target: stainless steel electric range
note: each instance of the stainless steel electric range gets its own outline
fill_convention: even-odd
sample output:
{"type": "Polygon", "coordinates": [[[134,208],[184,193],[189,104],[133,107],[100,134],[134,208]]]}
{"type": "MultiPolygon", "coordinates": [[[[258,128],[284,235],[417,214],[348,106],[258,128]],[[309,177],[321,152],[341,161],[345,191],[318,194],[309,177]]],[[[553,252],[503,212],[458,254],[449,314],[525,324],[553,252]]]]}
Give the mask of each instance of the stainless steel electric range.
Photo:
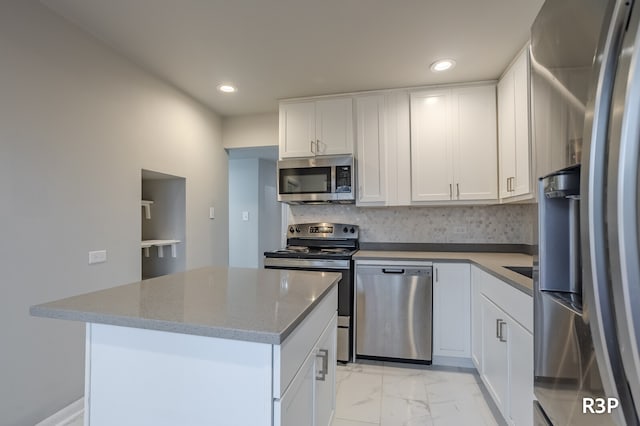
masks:
{"type": "Polygon", "coordinates": [[[353,318],[352,314],[353,304],[353,288],[354,272],[352,256],[358,250],[359,244],[358,240],[359,230],[357,225],[331,223],[308,223],[306,224],[295,224],[288,227],[286,248],[264,253],[264,267],[270,269],[294,269],[312,271],[326,271],[342,273],[342,278],[338,285],[338,301],[337,360],[343,362],[348,362],[352,360],[353,352],[353,318]]]}

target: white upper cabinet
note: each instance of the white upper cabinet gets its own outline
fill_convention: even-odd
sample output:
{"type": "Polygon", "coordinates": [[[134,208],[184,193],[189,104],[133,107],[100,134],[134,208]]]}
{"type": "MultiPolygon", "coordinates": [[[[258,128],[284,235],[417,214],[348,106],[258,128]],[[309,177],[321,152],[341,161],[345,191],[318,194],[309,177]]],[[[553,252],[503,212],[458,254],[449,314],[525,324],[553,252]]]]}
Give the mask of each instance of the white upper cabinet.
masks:
{"type": "Polygon", "coordinates": [[[499,138],[500,180],[500,198],[518,197],[517,201],[533,197],[533,192],[531,186],[531,171],[529,105],[529,64],[528,49],[524,49],[498,83],[498,116],[499,138]]]}
{"type": "Polygon", "coordinates": [[[496,97],[494,85],[480,85],[476,86],[454,87],[427,90],[411,93],[411,176],[412,200],[416,202],[429,201],[480,201],[497,199],[497,141],[496,118],[496,97]]]}
{"type": "Polygon", "coordinates": [[[357,204],[362,205],[383,205],[387,202],[386,191],[386,168],[385,106],[385,95],[358,96],[355,101],[356,115],[356,152],[358,179],[357,204]]]}
{"type": "Polygon", "coordinates": [[[356,155],[358,175],[358,190],[356,203],[360,206],[388,206],[409,205],[411,201],[410,164],[409,97],[408,92],[400,90],[383,93],[360,95],[355,97],[356,124],[356,155]]]}
{"type": "Polygon", "coordinates": [[[337,155],[353,153],[353,100],[349,98],[333,98],[280,103],[279,149],[281,158],[308,157],[319,155],[337,155]]]}

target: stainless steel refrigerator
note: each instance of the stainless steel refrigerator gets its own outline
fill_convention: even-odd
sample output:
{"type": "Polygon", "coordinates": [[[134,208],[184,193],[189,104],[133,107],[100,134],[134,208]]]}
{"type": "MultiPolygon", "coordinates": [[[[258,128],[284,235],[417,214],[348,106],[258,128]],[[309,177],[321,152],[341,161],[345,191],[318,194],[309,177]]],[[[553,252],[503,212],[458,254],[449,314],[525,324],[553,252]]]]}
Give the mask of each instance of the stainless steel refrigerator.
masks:
{"type": "Polygon", "coordinates": [[[546,0],[531,29],[531,71],[532,129],[538,174],[539,248],[534,271],[534,361],[535,425],[640,425],[640,33],[640,0],[546,0]]]}

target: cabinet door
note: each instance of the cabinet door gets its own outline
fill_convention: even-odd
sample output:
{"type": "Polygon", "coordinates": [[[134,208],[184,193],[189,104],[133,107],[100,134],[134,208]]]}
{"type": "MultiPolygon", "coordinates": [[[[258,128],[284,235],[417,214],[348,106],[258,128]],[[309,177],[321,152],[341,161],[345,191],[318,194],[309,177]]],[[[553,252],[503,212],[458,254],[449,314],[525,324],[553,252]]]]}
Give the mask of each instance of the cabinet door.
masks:
{"type": "Polygon", "coordinates": [[[314,351],[316,355],[315,380],[315,426],[330,426],[335,408],[336,382],[336,362],[337,313],[330,322],[320,338],[314,351]]]}
{"type": "Polygon", "coordinates": [[[470,358],[470,264],[442,263],[433,265],[434,269],[433,320],[433,355],[455,357],[470,358]]]}
{"type": "Polygon", "coordinates": [[[500,176],[499,185],[501,198],[509,197],[513,195],[511,191],[511,181],[516,175],[516,170],[515,157],[516,159],[515,120],[514,87],[514,74],[513,69],[509,69],[505,74],[498,84],[498,116],[500,176]]]}
{"type": "Polygon", "coordinates": [[[385,100],[384,95],[376,95],[372,96],[364,96],[356,98],[356,150],[358,181],[358,205],[383,205],[386,199],[386,166],[385,143],[385,100]]]}
{"type": "Polygon", "coordinates": [[[514,90],[514,117],[515,151],[514,155],[515,167],[514,181],[511,195],[523,195],[531,192],[530,175],[530,136],[529,113],[529,87],[528,64],[528,50],[525,50],[520,56],[513,66],[514,90]]]}
{"type": "Polygon", "coordinates": [[[482,278],[483,276],[480,270],[476,267],[472,265],[471,270],[471,358],[479,374],[483,375],[482,364],[482,333],[483,329],[482,324],[481,295],[482,278]]]}
{"type": "Polygon", "coordinates": [[[398,206],[411,204],[411,168],[410,105],[409,94],[405,91],[395,91],[385,94],[385,147],[387,168],[386,169],[387,192],[386,197],[386,205],[398,206]]]}
{"type": "Polygon", "coordinates": [[[451,91],[447,89],[441,90],[431,90],[411,93],[411,184],[413,201],[434,201],[451,200],[453,192],[452,183],[453,177],[451,143],[451,91]]]}
{"type": "Polygon", "coordinates": [[[506,314],[485,297],[481,296],[482,321],[483,325],[483,352],[482,356],[483,368],[482,378],[487,388],[503,415],[507,417],[505,410],[507,406],[508,376],[508,357],[507,344],[499,339],[500,328],[502,328],[503,334],[507,333],[506,326],[500,326],[500,321],[506,321],[506,314]]]}
{"type": "Polygon", "coordinates": [[[315,126],[316,150],[317,155],[353,154],[353,102],[351,98],[340,98],[338,99],[332,99],[320,100],[315,102],[315,118],[316,122],[315,126]]]}
{"type": "Polygon", "coordinates": [[[509,415],[514,425],[533,425],[533,338],[532,334],[515,321],[511,319],[508,325],[508,334],[507,338],[508,342],[509,360],[509,381],[510,387],[509,392],[510,398],[509,411],[509,415]]]}
{"type": "Polygon", "coordinates": [[[452,105],[455,111],[453,115],[454,119],[452,128],[454,145],[454,189],[453,198],[457,200],[483,200],[498,199],[497,184],[498,179],[497,166],[496,94],[494,85],[457,88],[453,90],[452,105]]]}
{"type": "Polygon", "coordinates": [[[277,426],[290,426],[313,425],[314,419],[314,404],[315,380],[314,375],[315,371],[316,359],[315,353],[313,350],[306,359],[302,366],[281,398],[274,400],[274,424],[277,426]]]}
{"type": "Polygon", "coordinates": [[[280,105],[279,118],[280,122],[279,127],[279,153],[281,158],[294,157],[306,157],[314,155],[315,147],[315,106],[313,101],[308,102],[286,103],[280,105]]]}

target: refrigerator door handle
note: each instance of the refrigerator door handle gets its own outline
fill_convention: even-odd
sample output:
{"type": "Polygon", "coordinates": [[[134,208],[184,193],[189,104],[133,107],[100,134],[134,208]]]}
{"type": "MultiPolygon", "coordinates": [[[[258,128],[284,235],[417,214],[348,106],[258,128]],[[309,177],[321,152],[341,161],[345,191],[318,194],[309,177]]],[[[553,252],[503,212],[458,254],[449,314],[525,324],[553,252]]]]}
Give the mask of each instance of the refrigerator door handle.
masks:
{"type": "Polygon", "coordinates": [[[622,58],[623,70],[628,64],[628,73],[621,73],[625,78],[627,85],[624,97],[624,107],[621,119],[619,154],[617,160],[618,171],[616,197],[615,210],[617,229],[613,230],[612,243],[617,237],[617,251],[613,251],[612,261],[617,261],[616,270],[613,276],[613,297],[622,361],[635,407],[635,422],[640,416],[640,254],[639,226],[640,216],[639,194],[640,136],[640,11],[636,10],[630,20],[628,33],[623,48],[622,58]]]}
{"type": "MultiPolygon", "coordinates": [[[[611,20],[608,27],[604,27],[593,67],[599,67],[591,85],[597,89],[591,96],[585,117],[581,186],[581,227],[584,237],[581,242],[582,248],[582,260],[584,264],[583,295],[585,302],[585,313],[588,318],[603,386],[608,397],[623,398],[628,394],[622,382],[623,375],[618,348],[611,297],[607,285],[610,274],[607,262],[607,240],[605,216],[605,194],[607,147],[610,114],[619,55],[630,11],[629,1],[617,0],[610,11],[611,20]]],[[[613,410],[618,423],[625,424],[623,410],[613,410]]]]}

